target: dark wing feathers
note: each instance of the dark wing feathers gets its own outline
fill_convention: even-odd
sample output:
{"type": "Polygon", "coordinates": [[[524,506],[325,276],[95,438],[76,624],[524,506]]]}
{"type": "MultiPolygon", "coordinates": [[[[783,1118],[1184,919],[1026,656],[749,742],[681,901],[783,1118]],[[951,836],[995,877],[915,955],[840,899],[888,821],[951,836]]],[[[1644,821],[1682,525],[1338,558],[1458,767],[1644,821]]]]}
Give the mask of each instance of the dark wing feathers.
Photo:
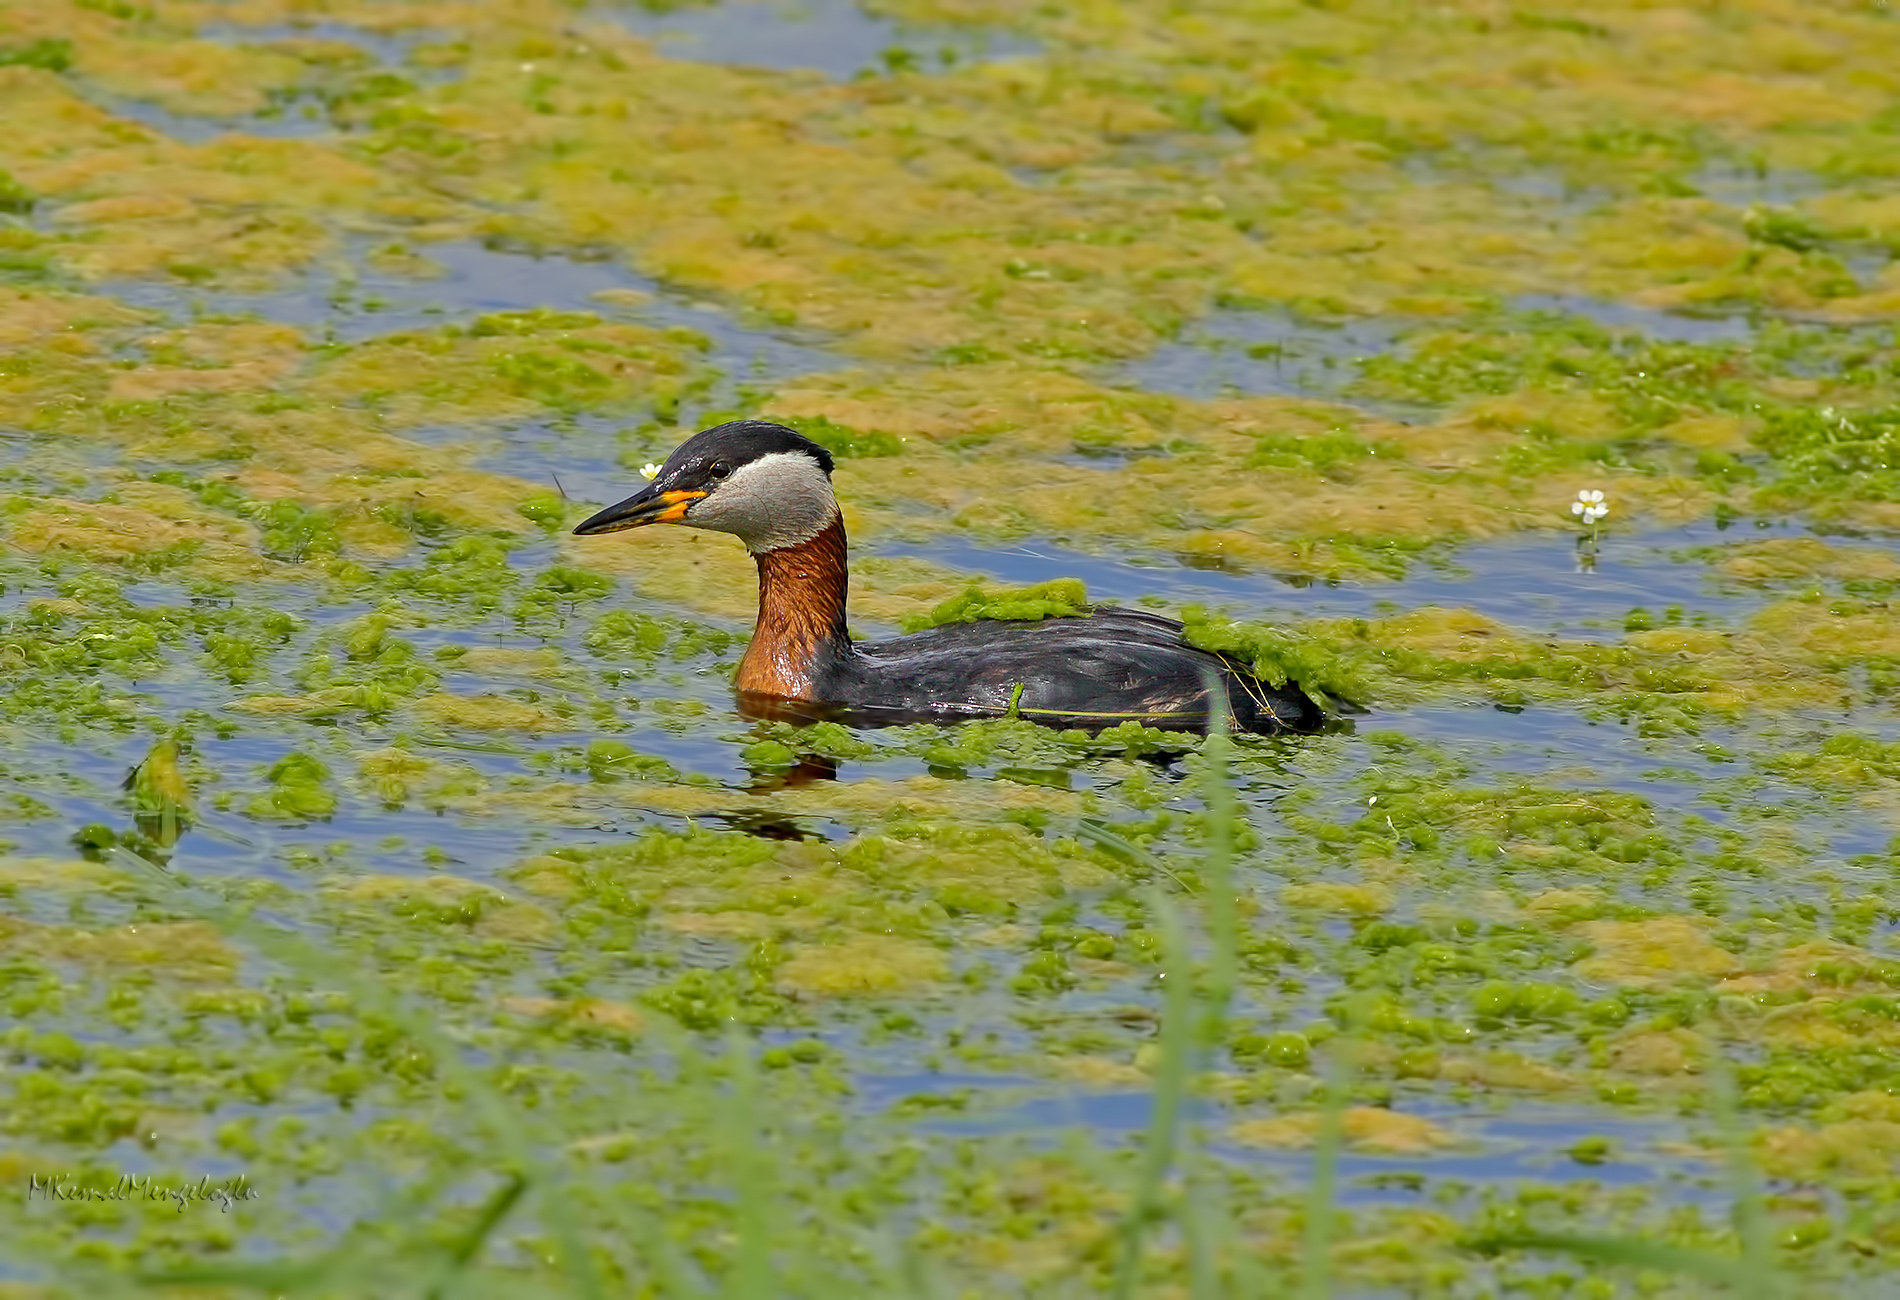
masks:
{"type": "Polygon", "coordinates": [[[1323,721],[1319,710],[1295,688],[1274,688],[1219,656],[1186,645],[1179,622],[1140,611],[1110,607],[1086,617],[956,624],[881,643],[857,646],[827,674],[819,689],[834,701],[875,703],[880,709],[923,716],[996,716],[1014,710],[1022,716],[1056,725],[1100,728],[1130,719],[1167,728],[1198,730],[1206,727],[1209,703],[1205,676],[1211,671],[1220,687],[1215,703],[1225,703],[1230,728],[1261,732],[1311,729],[1323,721]]]}

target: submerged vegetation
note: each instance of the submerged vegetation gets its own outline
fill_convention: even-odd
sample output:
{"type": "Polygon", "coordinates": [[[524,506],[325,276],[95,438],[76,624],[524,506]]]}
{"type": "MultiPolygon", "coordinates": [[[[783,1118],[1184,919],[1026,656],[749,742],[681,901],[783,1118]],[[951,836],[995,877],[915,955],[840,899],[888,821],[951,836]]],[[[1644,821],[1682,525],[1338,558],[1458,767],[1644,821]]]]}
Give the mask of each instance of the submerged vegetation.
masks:
{"type": "Polygon", "coordinates": [[[1900,1253],[1899,918],[1900,269],[1895,163],[1900,27],[1882,5],[1552,6],[896,0],[812,5],[814,29],[898,41],[845,79],[647,39],[645,11],[551,0],[49,0],[0,12],[0,1182],[253,1188],[255,1199],[10,1197],[0,1209],[0,1286],[25,1294],[1350,1295],[1859,1294],[1891,1276],[1900,1253]],[[866,731],[742,722],[726,691],[753,612],[751,563],[727,540],[673,529],[595,541],[565,531],[698,425],[735,413],[787,420],[838,456],[860,632],[1147,602],[1184,619],[1195,642],[1367,714],[1315,738],[1197,738],[1126,725],[1087,735],[1011,720],[866,731]],[[1616,505],[1579,555],[1579,492],[1616,505]]]}

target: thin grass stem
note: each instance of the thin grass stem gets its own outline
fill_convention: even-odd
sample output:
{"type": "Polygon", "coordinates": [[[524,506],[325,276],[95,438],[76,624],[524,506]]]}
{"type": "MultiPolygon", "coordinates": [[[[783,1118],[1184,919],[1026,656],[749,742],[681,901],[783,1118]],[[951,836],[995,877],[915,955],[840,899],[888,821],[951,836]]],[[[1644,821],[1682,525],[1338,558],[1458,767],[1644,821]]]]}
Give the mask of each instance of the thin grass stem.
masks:
{"type": "Polygon", "coordinates": [[[1119,1300],[1132,1298],[1139,1278],[1142,1253],[1149,1230],[1165,1213],[1164,1184],[1174,1161],[1174,1151],[1194,1048],[1194,1018],[1196,998],[1185,929],[1171,901],[1156,895],[1152,904],[1159,918],[1167,957],[1164,979],[1166,986],[1160,1043],[1161,1053],[1150,1120],[1130,1212],[1123,1224],[1123,1255],[1111,1294],[1119,1300]]]}
{"type": "Polygon", "coordinates": [[[1346,1065],[1336,1060],[1325,1066],[1323,1099],[1316,1138],[1312,1179],[1307,1198],[1302,1248],[1300,1300],[1328,1300],[1332,1293],[1331,1261],[1333,1220],[1340,1156],[1344,1141],[1344,1119],[1349,1083],[1346,1065]]]}
{"type": "Polygon", "coordinates": [[[730,1107],[720,1108],[721,1122],[734,1174],[738,1216],[738,1254],[728,1293],[737,1300],[770,1300],[774,1293],[770,1232],[774,1192],[770,1162],[762,1129],[757,1067],[746,1040],[734,1029],[727,1038],[727,1059],[732,1086],[730,1107]]]}

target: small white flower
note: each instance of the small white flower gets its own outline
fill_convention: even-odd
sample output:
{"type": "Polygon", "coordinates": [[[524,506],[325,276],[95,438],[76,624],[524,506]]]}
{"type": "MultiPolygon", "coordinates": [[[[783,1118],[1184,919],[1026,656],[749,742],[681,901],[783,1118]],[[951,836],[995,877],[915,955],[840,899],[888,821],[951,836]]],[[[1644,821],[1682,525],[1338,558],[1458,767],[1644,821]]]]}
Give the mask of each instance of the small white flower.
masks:
{"type": "Polygon", "coordinates": [[[662,467],[660,464],[649,462],[640,467],[640,472],[648,481],[656,478],[662,467]]]}
{"type": "Polygon", "coordinates": [[[1608,514],[1610,508],[1601,490],[1580,490],[1576,500],[1571,503],[1570,508],[1572,514],[1579,517],[1586,524],[1594,525],[1608,514]]]}

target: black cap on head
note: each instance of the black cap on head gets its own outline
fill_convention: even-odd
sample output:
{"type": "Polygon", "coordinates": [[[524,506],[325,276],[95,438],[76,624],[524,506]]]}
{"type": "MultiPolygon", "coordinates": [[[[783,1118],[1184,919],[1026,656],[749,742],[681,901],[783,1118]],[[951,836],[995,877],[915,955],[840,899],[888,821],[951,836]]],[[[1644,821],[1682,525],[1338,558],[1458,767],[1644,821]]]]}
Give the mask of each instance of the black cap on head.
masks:
{"type": "Polygon", "coordinates": [[[665,469],[684,468],[693,460],[709,464],[722,459],[734,468],[774,453],[801,452],[814,458],[829,476],[835,464],[829,450],[790,428],[773,422],[754,420],[736,420],[703,430],[686,441],[668,459],[665,469]]]}

